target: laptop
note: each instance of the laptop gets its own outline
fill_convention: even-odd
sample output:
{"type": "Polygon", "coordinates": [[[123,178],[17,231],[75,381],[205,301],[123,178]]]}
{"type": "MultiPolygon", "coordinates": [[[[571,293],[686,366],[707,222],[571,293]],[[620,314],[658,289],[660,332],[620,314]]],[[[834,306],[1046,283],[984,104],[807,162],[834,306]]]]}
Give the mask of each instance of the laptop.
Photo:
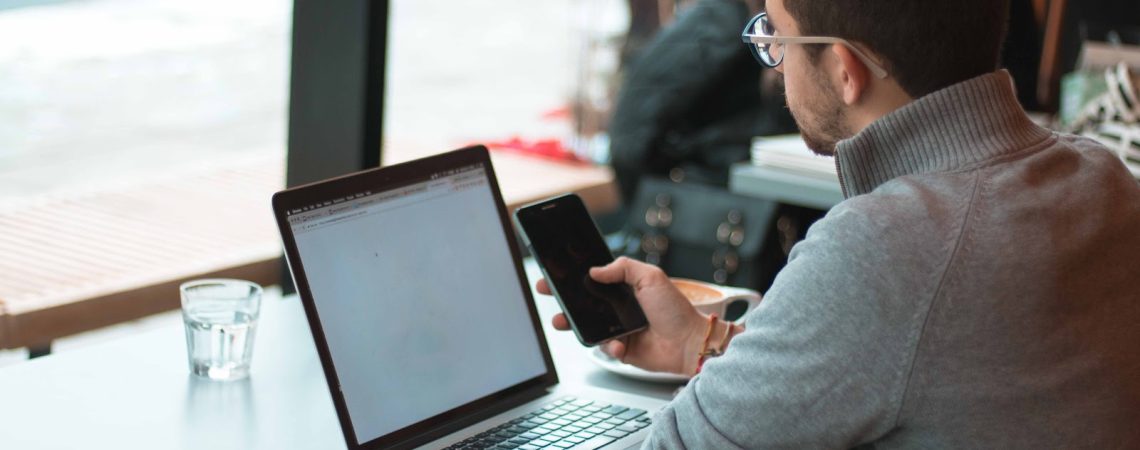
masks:
{"type": "Polygon", "coordinates": [[[570,389],[560,385],[487,150],[482,147],[471,147],[408,163],[375,169],[277,192],[272,199],[289,266],[305,311],[348,449],[400,448],[629,448],[644,439],[654,413],[665,404],[664,400],[587,387],[570,389]]]}

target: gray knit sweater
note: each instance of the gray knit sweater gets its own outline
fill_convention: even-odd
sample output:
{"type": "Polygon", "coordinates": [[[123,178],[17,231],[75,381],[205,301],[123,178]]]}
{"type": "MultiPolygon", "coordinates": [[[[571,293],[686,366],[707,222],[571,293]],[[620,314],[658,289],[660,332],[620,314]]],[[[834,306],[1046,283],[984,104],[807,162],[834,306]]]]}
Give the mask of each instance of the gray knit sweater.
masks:
{"type": "Polygon", "coordinates": [[[846,200],[834,207],[797,246],[760,307],[747,317],[747,330],[733,340],[725,356],[711,360],[656,420],[646,447],[718,449],[737,448],[1140,448],[1140,187],[1116,157],[1091,140],[1053,133],[1031,124],[1016,101],[1010,77],[1004,71],[985,75],[928,95],[879,120],[853,138],[839,143],[837,162],[846,200]]]}

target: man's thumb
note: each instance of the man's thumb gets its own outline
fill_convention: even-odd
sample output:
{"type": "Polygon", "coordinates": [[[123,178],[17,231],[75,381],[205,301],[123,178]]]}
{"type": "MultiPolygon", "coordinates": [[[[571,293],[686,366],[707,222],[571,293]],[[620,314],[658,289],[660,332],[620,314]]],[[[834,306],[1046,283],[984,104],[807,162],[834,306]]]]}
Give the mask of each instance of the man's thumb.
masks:
{"type": "Polygon", "coordinates": [[[620,283],[625,281],[626,266],[630,260],[622,256],[615,261],[605,266],[591,268],[589,274],[597,282],[608,284],[620,283]]]}

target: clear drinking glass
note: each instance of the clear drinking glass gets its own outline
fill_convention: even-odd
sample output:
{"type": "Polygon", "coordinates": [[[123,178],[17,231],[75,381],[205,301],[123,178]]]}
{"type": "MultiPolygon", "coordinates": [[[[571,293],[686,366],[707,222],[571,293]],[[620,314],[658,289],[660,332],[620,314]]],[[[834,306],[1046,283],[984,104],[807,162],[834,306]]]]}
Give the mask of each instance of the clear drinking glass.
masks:
{"type": "Polygon", "coordinates": [[[262,287],[249,281],[226,279],[206,279],[187,282],[180,286],[182,310],[186,333],[189,366],[192,374],[218,380],[240,379],[248,376],[262,293],[262,287]]]}

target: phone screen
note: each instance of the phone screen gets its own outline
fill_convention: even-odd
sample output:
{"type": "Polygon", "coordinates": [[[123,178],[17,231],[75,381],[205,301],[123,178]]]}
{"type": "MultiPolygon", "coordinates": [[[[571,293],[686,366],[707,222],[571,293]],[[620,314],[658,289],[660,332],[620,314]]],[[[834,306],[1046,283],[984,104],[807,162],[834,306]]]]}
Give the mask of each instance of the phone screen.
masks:
{"type": "Polygon", "coordinates": [[[571,194],[524,207],[516,212],[516,219],[529,242],[530,249],[543,269],[548,282],[563,308],[580,341],[585,345],[591,346],[647,326],[647,320],[630,287],[625,284],[604,284],[594,281],[589,275],[589,268],[608,264],[614,260],[602,237],[579,197],[571,194]]]}

